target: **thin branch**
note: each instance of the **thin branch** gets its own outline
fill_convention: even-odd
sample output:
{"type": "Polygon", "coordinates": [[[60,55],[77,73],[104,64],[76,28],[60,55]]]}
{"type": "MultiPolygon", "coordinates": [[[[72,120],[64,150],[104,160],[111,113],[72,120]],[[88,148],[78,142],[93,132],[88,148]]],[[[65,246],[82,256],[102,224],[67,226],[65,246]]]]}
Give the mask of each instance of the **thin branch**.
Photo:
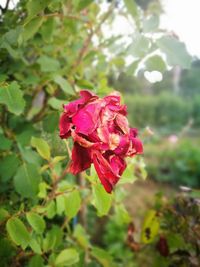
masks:
{"type": "Polygon", "coordinates": [[[107,19],[110,15],[113,10],[113,5],[115,4],[111,4],[108,10],[105,14],[100,22],[94,30],[90,32],[83,45],[83,46],[80,51],[78,55],[77,59],[72,67],[72,72],[78,67],[86,53],[92,40],[92,37],[96,34],[98,33],[101,28],[102,25],[107,19]]]}
{"type": "Polygon", "coordinates": [[[44,14],[43,17],[48,17],[46,18],[51,17],[58,17],[63,19],[64,18],[72,19],[81,21],[86,22],[84,19],[79,16],[75,15],[69,15],[71,14],[65,15],[61,13],[56,12],[54,13],[44,14]]]}
{"type": "Polygon", "coordinates": [[[7,0],[5,8],[5,10],[7,10],[9,6],[10,0],[7,0]]]}
{"type": "Polygon", "coordinates": [[[6,3],[6,4],[4,8],[0,5],[0,10],[3,12],[1,13],[5,13],[8,9],[10,1],[11,0],[7,0],[6,3]]]}

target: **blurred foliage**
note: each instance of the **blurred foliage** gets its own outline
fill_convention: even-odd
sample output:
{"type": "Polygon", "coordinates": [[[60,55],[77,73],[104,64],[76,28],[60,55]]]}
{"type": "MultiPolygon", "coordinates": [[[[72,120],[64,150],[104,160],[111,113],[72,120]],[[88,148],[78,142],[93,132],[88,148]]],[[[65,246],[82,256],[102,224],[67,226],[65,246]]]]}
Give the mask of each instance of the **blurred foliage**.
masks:
{"type": "Polygon", "coordinates": [[[158,181],[171,183],[173,185],[182,185],[194,187],[198,188],[200,185],[200,161],[199,140],[195,137],[193,142],[187,138],[184,141],[184,138],[180,138],[177,136],[169,136],[167,140],[165,137],[165,142],[159,140],[156,145],[146,145],[146,158],[147,170],[150,177],[158,181]],[[177,139],[174,144],[172,139],[177,139]]]}
{"type": "Polygon", "coordinates": [[[151,251],[150,256],[153,267],[162,266],[170,267],[172,266],[181,267],[185,267],[189,266],[194,267],[199,266],[200,262],[199,250],[200,250],[199,238],[200,236],[200,227],[199,229],[200,221],[200,209],[199,196],[193,197],[192,193],[183,193],[167,201],[162,195],[158,194],[155,204],[155,210],[157,214],[160,226],[159,230],[153,241],[143,250],[151,251]]]}
{"type": "Polygon", "coordinates": [[[193,123],[198,127],[199,127],[198,123],[199,119],[198,113],[200,108],[199,104],[198,99],[193,99],[193,101],[186,101],[182,98],[178,96],[167,93],[163,93],[158,95],[152,96],[151,95],[142,97],[140,95],[136,95],[132,98],[128,95],[126,95],[126,101],[128,105],[129,109],[129,115],[130,119],[136,126],[140,127],[144,127],[147,125],[151,127],[163,128],[167,128],[172,131],[173,130],[180,131],[189,121],[193,119],[193,123]]]}
{"type": "Polygon", "coordinates": [[[117,255],[119,263],[120,261],[122,266],[138,267],[140,266],[149,267],[147,266],[158,267],[162,266],[167,267],[197,267],[200,263],[200,256],[199,252],[200,248],[199,240],[200,234],[200,201],[200,195],[199,191],[192,190],[188,188],[184,188],[189,192],[178,194],[174,197],[167,199],[161,193],[157,193],[154,206],[149,209],[143,219],[143,223],[139,222],[142,226],[136,227],[132,222],[128,224],[119,224],[118,220],[116,220],[114,216],[109,220],[106,226],[106,230],[104,237],[105,246],[109,247],[113,254],[117,255]],[[130,264],[131,259],[132,259],[132,263],[130,264]]]}

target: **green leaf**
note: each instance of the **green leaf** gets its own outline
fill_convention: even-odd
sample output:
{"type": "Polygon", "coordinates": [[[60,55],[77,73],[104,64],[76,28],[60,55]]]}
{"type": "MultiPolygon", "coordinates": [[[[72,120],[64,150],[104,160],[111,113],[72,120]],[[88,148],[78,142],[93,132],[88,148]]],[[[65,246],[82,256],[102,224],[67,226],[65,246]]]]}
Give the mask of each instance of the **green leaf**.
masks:
{"type": "Polygon", "coordinates": [[[115,217],[117,224],[121,225],[128,224],[132,221],[132,219],[128,212],[124,206],[123,204],[117,204],[119,205],[115,205],[115,217]]]}
{"type": "Polygon", "coordinates": [[[76,250],[72,248],[67,248],[69,249],[65,249],[62,251],[60,253],[56,258],[55,263],[56,266],[71,266],[79,261],[79,255],[77,251],[76,250]]]}
{"type": "Polygon", "coordinates": [[[72,87],[71,86],[68,81],[61,76],[57,75],[54,77],[55,84],[56,82],[66,94],[74,95],[75,94],[72,87]]]}
{"type": "Polygon", "coordinates": [[[56,197],[56,206],[57,214],[60,215],[65,211],[65,197],[62,195],[60,195],[56,197]]]}
{"type": "Polygon", "coordinates": [[[181,249],[179,250],[184,250],[186,248],[186,244],[184,239],[182,235],[181,237],[181,234],[175,233],[168,233],[167,237],[167,241],[170,251],[170,253],[174,253],[175,251],[181,249]]]}
{"type": "Polygon", "coordinates": [[[10,149],[12,145],[12,141],[4,136],[3,134],[0,134],[0,150],[10,150],[10,149]]]}
{"type": "Polygon", "coordinates": [[[89,238],[86,233],[85,229],[79,224],[77,224],[74,231],[74,236],[80,245],[85,249],[87,249],[88,248],[90,244],[89,242],[89,238]]]}
{"type": "Polygon", "coordinates": [[[97,247],[95,247],[93,245],[91,253],[93,257],[97,259],[100,264],[102,264],[103,267],[114,267],[114,264],[112,258],[107,251],[97,247]]]}
{"type": "Polygon", "coordinates": [[[47,160],[50,160],[50,148],[47,142],[44,140],[40,138],[34,137],[33,136],[31,140],[31,144],[35,149],[36,147],[37,152],[41,155],[40,156],[47,160]]]}
{"type": "Polygon", "coordinates": [[[46,198],[47,194],[47,190],[48,186],[45,182],[41,182],[39,185],[39,190],[38,197],[41,198],[46,198]]]}
{"type": "Polygon", "coordinates": [[[43,24],[41,29],[41,33],[44,40],[44,41],[48,43],[52,41],[53,39],[53,35],[55,28],[55,19],[53,18],[48,18],[46,22],[44,23],[43,24]]]}
{"type": "Polygon", "coordinates": [[[144,19],[143,24],[143,31],[146,33],[152,32],[158,29],[159,25],[159,19],[158,15],[152,15],[144,19]]]}
{"type": "Polygon", "coordinates": [[[151,57],[150,57],[145,61],[146,69],[149,71],[157,71],[164,72],[166,69],[166,65],[164,61],[161,56],[155,55],[151,57]]]}
{"type": "MultiPolygon", "coordinates": [[[[12,154],[8,155],[2,159],[1,158],[0,171],[0,176],[2,181],[5,182],[6,182],[15,174],[20,163],[20,161],[16,155],[17,154],[12,154]]],[[[1,137],[0,139],[1,141],[1,137]]]]}
{"type": "Polygon", "coordinates": [[[45,223],[44,219],[41,216],[34,212],[28,212],[26,215],[26,217],[29,223],[36,232],[40,234],[44,231],[46,226],[45,223]]]}
{"type": "Polygon", "coordinates": [[[46,1],[40,0],[29,0],[26,6],[28,13],[28,17],[27,19],[28,21],[35,17],[38,13],[41,13],[44,9],[50,2],[50,0],[44,0],[46,1]]]}
{"type": "Polygon", "coordinates": [[[29,267],[44,267],[44,264],[42,256],[38,255],[34,255],[30,260],[28,266],[29,267]]]}
{"type": "Polygon", "coordinates": [[[78,6],[77,4],[76,10],[80,12],[82,10],[89,6],[93,1],[94,3],[94,0],[83,0],[85,1],[81,0],[79,1],[78,2],[78,6]]]}
{"type": "Polygon", "coordinates": [[[51,97],[48,101],[48,103],[52,108],[56,110],[61,110],[59,111],[63,110],[63,105],[68,103],[67,102],[66,100],[61,100],[54,97],[51,97]]]}
{"type": "Polygon", "coordinates": [[[57,226],[54,225],[51,230],[47,232],[45,239],[43,241],[43,250],[46,251],[54,249],[58,247],[63,242],[62,238],[63,236],[63,232],[61,228],[57,226]]]}
{"type": "Polygon", "coordinates": [[[190,68],[191,64],[192,58],[187,52],[185,44],[181,42],[177,39],[171,36],[163,36],[163,37],[157,40],[156,42],[161,51],[166,54],[168,64],[171,65],[178,65],[184,68],[190,68]]]}
{"type": "Polygon", "coordinates": [[[127,166],[119,181],[119,184],[132,183],[134,183],[137,179],[137,178],[134,174],[134,167],[132,162],[130,160],[130,162],[127,166]]]}
{"type": "Polygon", "coordinates": [[[127,68],[127,73],[126,71],[127,75],[134,75],[136,71],[136,69],[137,69],[140,62],[140,58],[139,60],[133,61],[127,68]]]}
{"type": "Polygon", "coordinates": [[[12,45],[16,45],[18,41],[18,39],[22,31],[22,27],[20,26],[18,26],[14,29],[12,29],[5,33],[2,38],[4,42],[9,44],[12,45]]]}
{"type": "Polygon", "coordinates": [[[33,251],[37,254],[42,254],[42,251],[40,246],[37,240],[32,235],[31,240],[29,243],[29,245],[33,251]]]}
{"type": "Polygon", "coordinates": [[[24,27],[24,29],[22,33],[22,37],[23,41],[26,41],[33,37],[37,32],[41,26],[44,20],[44,18],[42,17],[38,17],[34,19],[27,23],[24,27]]]}
{"type": "MultiPolygon", "coordinates": [[[[15,50],[8,42],[4,41],[6,42],[2,42],[0,46],[0,48],[5,48],[7,50],[11,57],[13,57],[15,59],[19,59],[19,50],[15,48],[15,50]]],[[[19,39],[20,41],[20,38],[19,39]]]]}
{"type": "Polygon", "coordinates": [[[124,2],[126,6],[127,9],[132,16],[134,20],[135,19],[136,19],[138,15],[137,4],[136,5],[135,0],[124,0],[124,2]]]}
{"type": "Polygon", "coordinates": [[[8,216],[9,218],[9,214],[7,210],[3,208],[0,208],[0,222],[4,221],[8,216]]]}
{"type": "Polygon", "coordinates": [[[80,195],[78,191],[79,190],[74,190],[71,192],[66,194],[65,197],[65,210],[66,216],[70,219],[72,219],[78,212],[80,208],[81,204],[81,200],[80,195]]]}
{"type": "Polygon", "coordinates": [[[143,35],[139,34],[136,34],[133,40],[133,43],[129,46],[128,51],[130,53],[137,58],[141,58],[145,56],[149,50],[150,46],[150,42],[148,38],[143,35]]]}
{"type": "Polygon", "coordinates": [[[65,157],[67,156],[57,156],[53,158],[52,163],[55,164],[67,158],[65,157]]]}
{"type": "Polygon", "coordinates": [[[55,59],[44,55],[45,56],[41,56],[37,61],[40,66],[42,71],[45,72],[55,72],[59,70],[60,66],[60,65],[59,61],[55,59]]]}
{"type": "Polygon", "coordinates": [[[46,132],[50,133],[54,132],[58,129],[59,117],[59,113],[54,111],[52,112],[51,112],[44,118],[42,122],[43,122],[43,127],[46,132]]]}
{"type": "Polygon", "coordinates": [[[6,226],[6,228],[8,233],[12,240],[16,245],[21,245],[24,250],[28,245],[31,239],[30,235],[25,226],[21,220],[17,218],[11,218],[7,221],[6,226]]]}
{"type": "Polygon", "coordinates": [[[33,164],[27,163],[29,164],[25,163],[19,167],[16,174],[14,178],[14,185],[17,192],[23,197],[32,198],[36,196],[37,195],[39,183],[41,179],[41,177],[36,166],[33,164]]]}
{"type": "Polygon", "coordinates": [[[56,207],[55,202],[53,199],[48,205],[46,208],[47,216],[47,218],[52,219],[56,214],[56,207]]]}
{"type": "Polygon", "coordinates": [[[25,147],[25,148],[20,147],[21,157],[22,155],[23,161],[24,159],[27,163],[31,163],[39,167],[40,167],[41,163],[42,163],[42,159],[41,158],[37,152],[32,150],[30,147],[25,147]]]}
{"type": "Polygon", "coordinates": [[[158,234],[159,228],[160,227],[160,223],[157,215],[155,210],[149,210],[146,215],[143,223],[141,237],[141,241],[146,244],[152,242],[158,234]]]}
{"type": "Polygon", "coordinates": [[[25,100],[24,102],[22,91],[18,88],[20,88],[18,84],[15,81],[6,87],[0,87],[0,103],[5,104],[10,112],[15,113],[13,114],[19,115],[23,112],[25,105],[25,100]]]}
{"type": "Polygon", "coordinates": [[[105,190],[101,184],[95,184],[92,186],[93,200],[93,204],[97,210],[99,216],[107,215],[110,209],[112,202],[112,194],[108,194],[105,190]]]}

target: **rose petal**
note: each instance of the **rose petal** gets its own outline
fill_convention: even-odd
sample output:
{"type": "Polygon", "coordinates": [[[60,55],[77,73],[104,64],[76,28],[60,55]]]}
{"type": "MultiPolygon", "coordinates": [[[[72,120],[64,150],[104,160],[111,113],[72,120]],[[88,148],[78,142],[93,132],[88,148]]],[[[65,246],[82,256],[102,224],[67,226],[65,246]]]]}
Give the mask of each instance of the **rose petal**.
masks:
{"type": "Polygon", "coordinates": [[[124,134],[129,134],[130,130],[127,118],[123,115],[119,113],[118,113],[115,120],[117,125],[122,131],[124,134]]]}
{"type": "Polygon", "coordinates": [[[88,148],[94,147],[94,146],[98,144],[89,141],[85,138],[81,136],[74,131],[73,132],[72,130],[71,135],[74,140],[74,142],[76,142],[83,147],[88,148]]]}
{"type": "Polygon", "coordinates": [[[100,103],[96,102],[95,103],[89,104],[80,109],[74,116],[72,119],[73,124],[76,126],[76,132],[81,133],[87,135],[93,132],[96,128],[98,124],[99,113],[101,108],[100,103]]]}
{"type": "Polygon", "coordinates": [[[121,176],[124,171],[126,167],[126,165],[125,161],[121,158],[117,156],[116,157],[115,155],[111,157],[110,162],[111,167],[113,171],[117,174],[121,176]]]}
{"type": "Polygon", "coordinates": [[[132,142],[133,142],[133,145],[136,150],[137,155],[138,154],[142,154],[143,152],[143,146],[141,140],[138,138],[134,138],[132,142]]]}
{"type": "Polygon", "coordinates": [[[79,92],[81,93],[80,94],[81,98],[71,102],[69,104],[65,105],[64,106],[64,110],[71,118],[78,110],[78,109],[91,100],[91,99],[94,100],[98,98],[96,95],[91,92],[87,90],[83,90],[79,92]]]}
{"type": "Polygon", "coordinates": [[[64,112],[60,118],[59,127],[60,132],[60,136],[63,140],[63,138],[68,138],[70,136],[71,132],[71,128],[72,124],[71,125],[71,120],[67,114],[65,113],[64,112]]]}
{"type": "Polygon", "coordinates": [[[76,174],[85,170],[90,167],[91,163],[91,158],[89,150],[81,146],[77,143],[75,141],[74,146],[72,152],[72,161],[69,167],[69,171],[73,174],[76,175],[76,174]]]}
{"type": "Polygon", "coordinates": [[[115,154],[125,157],[128,151],[130,144],[130,140],[128,135],[121,135],[120,137],[120,141],[118,147],[114,150],[115,154]]]}
{"type": "Polygon", "coordinates": [[[94,164],[94,166],[96,170],[100,180],[106,191],[109,193],[112,191],[114,185],[116,184],[120,177],[114,173],[109,163],[108,162],[99,151],[93,151],[92,154],[92,160],[94,164]]]}
{"type": "Polygon", "coordinates": [[[130,137],[137,137],[138,133],[138,132],[137,128],[130,128],[130,137]]]}

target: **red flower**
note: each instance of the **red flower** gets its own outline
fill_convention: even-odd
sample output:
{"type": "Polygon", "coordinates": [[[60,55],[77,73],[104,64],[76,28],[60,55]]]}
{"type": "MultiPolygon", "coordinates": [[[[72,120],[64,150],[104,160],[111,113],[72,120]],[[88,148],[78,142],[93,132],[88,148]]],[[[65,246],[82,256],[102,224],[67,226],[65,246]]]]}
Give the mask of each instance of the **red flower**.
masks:
{"type": "Polygon", "coordinates": [[[126,116],[127,115],[126,106],[120,104],[120,96],[115,93],[112,94],[103,98],[100,98],[89,91],[85,90],[80,92],[80,98],[64,106],[64,111],[60,119],[60,137],[65,138],[72,137],[74,141],[74,146],[72,152],[72,160],[69,169],[71,173],[76,174],[90,167],[92,163],[93,163],[101,182],[108,193],[110,193],[122,174],[126,167],[125,157],[139,154],[143,152],[142,142],[137,137],[137,129],[130,128],[126,116]]]}

